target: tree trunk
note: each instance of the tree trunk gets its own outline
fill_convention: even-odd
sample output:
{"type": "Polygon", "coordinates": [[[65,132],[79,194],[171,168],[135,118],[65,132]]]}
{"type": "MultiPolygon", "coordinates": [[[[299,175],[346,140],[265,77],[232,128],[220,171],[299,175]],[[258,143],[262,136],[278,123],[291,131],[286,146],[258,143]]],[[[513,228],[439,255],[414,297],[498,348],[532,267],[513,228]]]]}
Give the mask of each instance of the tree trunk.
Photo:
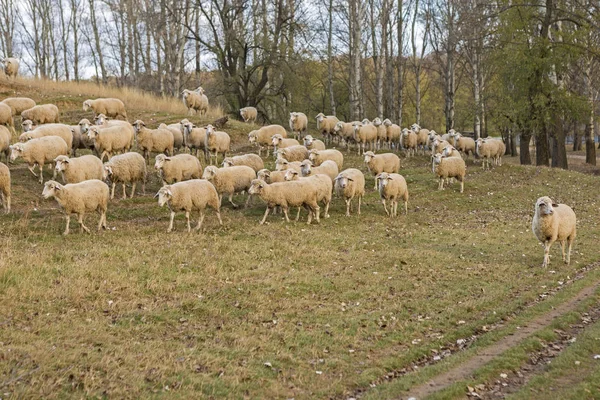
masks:
{"type": "Polygon", "coordinates": [[[78,0],[71,0],[71,25],[73,33],[73,69],[74,77],[75,81],[79,82],[79,26],[78,22],[79,12],[79,5],[78,0]]]}
{"type": "Polygon", "coordinates": [[[90,9],[90,20],[93,32],[96,52],[98,59],[98,63],[101,71],[102,77],[102,81],[105,85],[107,82],[107,75],[103,57],[102,46],[100,40],[99,32],[97,23],[96,19],[95,8],[94,0],[88,0],[90,9]]]}
{"type": "Polygon", "coordinates": [[[562,117],[559,115],[554,117],[554,128],[552,144],[552,155],[551,166],[560,168],[564,169],[568,169],[568,163],[566,151],[565,140],[565,132],[562,117]]]}
{"type": "Polygon", "coordinates": [[[531,139],[531,132],[522,132],[520,136],[520,165],[531,165],[532,163],[529,146],[531,139]]]}
{"type": "Polygon", "coordinates": [[[403,86],[404,68],[403,51],[404,33],[403,26],[404,28],[403,7],[403,0],[398,0],[397,5],[397,44],[398,48],[397,65],[397,81],[398,85],[397,96],[397,117],[398,125],[402,127],[403,97],[403,86]]]}
{"type": "Polygon", "coordinates": [[[333,79],[333,65],[332,51],[333,29],[333,0],[329,0],[328,13],[328,38],[327,47],[328,69],[328,81],[329,99],[331,110],[332,115],[336,116],[336,106],[334,94],[333,79]]]}
{"type": "Polygon", "coordinates": [[[580,133],[580,125],[578,121],[574,121],[572,122],[573,130],[573,151],[579,151],[581,150],[581,146],[582,140],[580,133]]]}

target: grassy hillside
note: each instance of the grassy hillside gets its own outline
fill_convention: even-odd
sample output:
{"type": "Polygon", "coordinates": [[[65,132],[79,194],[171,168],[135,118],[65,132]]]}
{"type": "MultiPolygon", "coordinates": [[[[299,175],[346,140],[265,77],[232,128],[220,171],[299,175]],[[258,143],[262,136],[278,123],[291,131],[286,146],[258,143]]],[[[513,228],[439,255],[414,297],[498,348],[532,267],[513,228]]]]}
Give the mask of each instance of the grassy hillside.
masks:
{"type": "MultiPolygon", "coordinates": [[[[258,199],[250,209],[234,210],[226,203],[222,210],[224,227],[220,228],[213,213],[207,215],[203,234],[185,234],[183,214],[176,218],[175,232],[166,234],[170,211],[159,208],[153,196],[161,185],[153,173],[145,195],[109,203],[107,231],[83,236],[73,224],[73,234],[63,238],[64,218],[55,201],[41,199],[42,188],[21,162],[11,166],[14,213],[0,216],[0,380],[4,396],[56,398],[73,397],[147,398],[151,397],[208,398],[342,398],[395,370],[407,367],[420,358],[494,324],[510,321],[527,305],[572,276],[582,266],[597,260],[599,177],[567,171],[508,165],[484,172],[469,160],[464,194],[459,193],[457,184],[440,193],[425,156],[402,160],[402,174],[407,178],[410,194],[409,213],[392,219],[386,217],[369,175],[367,179],[367,194],[361,216],[344,217],[344,201],[335,198],[328,218],[319,225],[285,223],[280,216],[269,216],[267,225],[257,225],[265,207],[258,199]],[[559,245],[553,248],[550,269],[541,269],[543,250],[530,230],[534,201],[544,194],[571,205],[578,216],[578,234],[570,267],[561,264],[559,245]]],[[[81,102],[89,97],[109,95],[119,97],[120,93],[94,87],[21,81],[14,87],[1,86],[0,96],[19,94],[60,104],[64,122],[75,123],[88,114],[81,112],[81,102]]],[[[180,101],[147,97],[130,91],[126,102],[131,118],[171,123],[186,116],[180,101]]],[[[250,150],[244,140],[251,127],[234,121],[229,130],[239,151],[250,150]]],[[[345,166],[367,169],[354,153],[346,157],[345,166]]],[[[97,222],[97,215],[87,215],[88,227],[97,222]]]]}

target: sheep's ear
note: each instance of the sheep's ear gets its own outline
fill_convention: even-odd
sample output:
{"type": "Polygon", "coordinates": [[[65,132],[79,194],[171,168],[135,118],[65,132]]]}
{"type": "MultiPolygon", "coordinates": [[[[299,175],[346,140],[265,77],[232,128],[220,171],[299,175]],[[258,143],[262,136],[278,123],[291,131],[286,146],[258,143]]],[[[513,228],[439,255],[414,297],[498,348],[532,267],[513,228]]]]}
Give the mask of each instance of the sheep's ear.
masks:
{"type": "Polygon", "coordinates": [[[552,203],[552,207],[556,207],[555,208],[559,206],[559,204],[552,203]]]}
{"type": "Polygon", "coordinates": [[[51,187],[52,187],[56,190],[58,191],[62,190],[62,186],[59,184],[52,184],[51,187]]]}
{"type": "Polygon", "coordinates": [[[62,160],[62,162],[67,163],[69,163],[69,159],[66,159],[62,160]]]}
{"type": "Polygon", "coordinates": [[[350,181],[354,181],[354,179],[350,178],[351,177],[346,178],[350,181]]]}
{"type": "Polygon", "coordinates": [[[156,193],[153,198],[157,198],[159,196],[160,192],[160,189],[159,192],[156,193]]]}

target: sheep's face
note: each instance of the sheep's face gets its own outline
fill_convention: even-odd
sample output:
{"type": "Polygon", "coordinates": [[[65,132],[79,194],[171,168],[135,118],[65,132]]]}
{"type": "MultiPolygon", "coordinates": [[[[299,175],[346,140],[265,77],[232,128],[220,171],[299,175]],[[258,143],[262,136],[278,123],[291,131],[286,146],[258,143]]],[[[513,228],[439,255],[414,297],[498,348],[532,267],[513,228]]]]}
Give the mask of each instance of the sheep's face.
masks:
{"type": "Polygon", "coordinates": [[[443,157],[441,153],[436,153],[433,157],[433,161],[435,164],[439,164],[441,162],[442,158],[443,157]]]}
{"type": "Polygon", "coordinates": [[[354,131],[356,134],[363,125],[361,122],[355,121],[357,122],[353,122],[353,125],[352,123],[354,130],[354,131]]]}
{"type": "Polygon", "coordinates": [[[254,144],[256,141],[256,131],[251,131],[248,135],[248,139],[251,144],[254,144]]]}
{"type": "Polygon", "coordinates": [[[162,187],[154,197],[158,197],[158,203],[160,207],[162,207],[166,204],[172,199],[173,195],[172,190],[170,185],[168,185],[162,187]]]}
{"type": "Polygon", "coordinates": [[[364,162],[367,163],[369,163],[375,156],[375,154],[371,151],[367,151],[369,152],[364,153],[365,159],[364,157],[364,162]]]}
{"type": "Polygon", "coordinates": [[[248,193],[253,195],[254,194],[260,195],[264,189],[266,185],[266,182],[260,179],[256,179],[252,180],[251,184],[248,190],[248,193]]]}
{"type": "Polygon", "coordinates": [[[244,108],[240,109],[240,114],[243,119],[247,118],[246,117],[246,110],[247,109],[244,108]]]}
{"type": "Polygon", "coordinates": [[[382,123],[381,119],[377,117],[377,118],[374,119],[372,123],[373,123],[373,125],[377,126],[377,127],[381,125],[382,123]]]}
{"type": "Polygon", "coordinates": [[[87,111],[90,107],[91,109],[91,100],[87,100],[83,102],[83,111],[87,111]]]}
{"type": "Polygon", "coordinates": [[[337,176],[335,180],[337,186],[343,189],[344,189],[349,186],[349,183],[354,180],[344,175],[341,174],[337,176]]]}
{"type": "Polygon", "coordinates": [[[211,124],[207,125],[206,130],[206,135],[209,136],[213,135],[215,133],[214,128],[211,124]]]}
{"type": "Polygon", "coordinates": [[[365,125],[371,124],[371,120],[370,122],[369,120],[365,118],[364,120],[363,118],[362,124],[365,125]]]}
{"type": "Polygon", "coordinates": [[[113,173],[112,168],[111,166],[106,163],[103,166],[103,180],[106,180],[111,177],[113,173]]]}
{"type": "Polygon", "coordinates": [[[290,181],[297,180],[298,178],[298,172],[293,170],[287,170],[285,174],[284,175],[284,180],[286,181],[290,181]]]}
{"type": "Polygon", "coordinates": [[[79,122],[78,126],[79,125],[81,133],[83,134],[87,133],[89,128],[91,124],[89,120],[87,119],[83,119],[79,122]]]}
{"type": "Polygon", "coordinates": [[[54,160],[55,162],[55,168],[56,172],[63,172],[66,170],[67,166],[69,163],[69,157],[65,156],[59,156],[54,160]]]}
{"type": "Polygon", "coordinates": [[[411,129],[417,131],[421,129],[421,128],[418,124],[414,123],[416,124],[411,125],[411,129]]]}
{"type": "Polygon", "coordinates": [[[297,113],[290,113],[290,122],[293,123],[298,119],[297,113]]]}
{"type": "Polygon", "coordinates": [[[213,180],[217,173],[217,168],[213,166],[209,166],[205,168],[202,178],[210,181],[213,180]]]}
{"type": "Polygon", "coordinates": [[[452,146],[446,146],[442,151],[442,155],[443,157],[447,157],[456,149],[452,146]]]}
{"type": "Polygon", "coordinates": [[[222,165],[224,167],[229,167],[234,166],[234,163],[232,159],[228,157],[223,160],[222,165]]]}
{"type": "Polygon", "coordinates": [[[536,208],[535,212],[542,216],[545,215],[552,215],[554,212],[554,207],[555,207],[559,206],[553,202],[552,199],[547,196],[543,196],[545,197],[540,197],[536,202],[536,208]]]}
{"type": "Polygon", "coordinates": [[[144,122],[141,120],[137,120],[131,125],[133,126],[136,133],[137,134],[142,128],[146,126],[144,122]]]}
{"type": "Polygon", "coordinates": [[[288,166],[288,161],[282,158],[278,158],[276,161],[276,170],[279,171],[287,170],[288,166]]]}
{"type": "Polygon", "coordinates": [[[387,127],[388,127],[392,125],[392,123],[389,119],[385,119],[383,122],[383,125],[387,127]]]}
{"type": "Polygon", "coordinates": [[[170,161],[170,157],[168,157],[163,154],[160,154],[156,156],[155,161],[155,167],[154,165],[155,170],[159,170],[163,168],[164,164],[169,161],[170,161]]]}
{"type": "Polygon", "coordinates": [[[334,132],[336,132],[336,133],[342,130],[343,126],[343,123],[342,122],[338,122],[334,127],[334,132]]]}
{"type": "Polygon", "coordinates": [[[33,122],[30,120],[26,120],[22,122],[22,128],[23,132],[27,132],[32,130],[33,128],[33,122]]]}
{"type": "Polygon", "coordinates": [[[98,114],[95,118],[94,120],[96,125],[102,125],[106,122],[106,118],[108,118],[103,114],[98,114]]]}
{"type": "Polygon", "coordinates": [[[312,150],[311,150],[309,154],[309,159],[312,163],[313,162],[317,159],[319,154],[318,151],[312,150]]]}
{"type": "Polygon", "coordinates": [[[376,176],[376,179],[379,183],[379,188],[381,189],[386,187],[392,178],[388,173],[382,172],[376,176]]]}
{"type": "Polygon", "coordinates": [[[273,135],[271,139],[272,139],[272,145],[275,146],[279,145],[283,139],[281,135],[279,134],[275,134],[277,135],[273,135]]]}
{"type": "MultiPolygon", "coordinates": [[[[304,145],[307,146],[311,146],[314,140],[311,135],[307,135],[304,139],[304,145]]],[[[336,126],[337,128],[337,125],[336,126]]]]}
{"type": "Polygon", "coordinates": [[[263,169],[257,172],[257,178],[266,182],[270,180],[270,171],[266,169],[263,169]]]}
{"type": "Polygon", "coordinates": [[[42,195],[44,199],[48,199],[56,196],[57,192],[61,191],[64,187],[57,182],[52,180],[50,180],[45,183],[42,195]]]}
{"type": "Polygon", "coordinates": [[[95,126],[90,126],[87,135],[88,135],[88,139],[93,141],[94,140],[96,139],[99,133],[99,129],[95,126]]]}
{"type": "Polygon", "coordinates": [[[10,146],[11,151],[10,158],[11,161],[14,161],[21,156],[24,150],[24,146],[20,143],[15,143],[14,145],[10,146]]]}
{"type": "Polygon", "coordinates": [[[19,137],[19,141],[23,143],[28,141],[32,139],[31,131],[23,133],[19,137]]]}

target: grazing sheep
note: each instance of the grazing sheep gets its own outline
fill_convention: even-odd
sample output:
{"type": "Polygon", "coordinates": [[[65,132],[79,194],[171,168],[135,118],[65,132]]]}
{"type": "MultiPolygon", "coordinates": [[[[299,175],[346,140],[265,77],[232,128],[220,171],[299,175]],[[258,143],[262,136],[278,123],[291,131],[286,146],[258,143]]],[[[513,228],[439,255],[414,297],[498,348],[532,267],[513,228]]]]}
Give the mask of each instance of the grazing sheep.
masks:
{"type": "Polygon", "coordinates": [[[402,145],[405,150],[407,158],[410,158],[412,153],[413,156],[416,155],[417,147],[417,142],[418,138],[416,133],[411,130],[405,128],[402,130],[401,139],[402,145]]]}
{"type": "Polygon", "coordinates": [[[54,197],[63,210],[66,215],[66,227],[63,235],[69,234],[69,226],[71,214],[77,214],[81,230],[90,233],[90,230],[84,225],[83,218],[86,212],[98,211],[100,215],[98,230],[102,228],[106,230],[106,214],[109,197],[109,189],[107,185],[100,180],[94,179],[72,184],[62,185],[55,181],[51,180],[45,184],[42,194],[45,199],[54,197]]]}
{"type": "Polygon", "coordinates": [[[94,100],[90,99],[83,102],[83,111],[86,111],[91,108],[95,116],[99,114],[103,114],[107,117],[112,118],[117,118],[121,117],[125,120],[127,119],[127,115],[124,103],[120,99],[112,98],[99,98],[94,100]]]}
{"type": "Polygon", "coordinates": [[[179,151],[183,146],[183,135],[180,128],[180,124],[179,123],[175,124],[171,124],[167,125],[163,123],[162,122],[159,126],[160,129],[167,129],[173,134],[174,140],[174,146],[173,144],[174,150],[175,150],[179,151]]]}
{"type": "Polygon", "coordinates": [[[74,158],[70,158],[67,156],[61,155],[55,158],[55,169],[57,173],[61,173],[64,182],[68,184],[81,182],[85,180],[95,179],[102,180],[103,178],[103,165],[101,160],[97,157],[93,155],[86,155],[74,158]]]}
{"type": "Polygon", "coordinates": [[[199,179],[195,179],[187,181],[175,183],[171,185],[164,185],[158,192],[155,197],[158,197],[158,204],[162,208],[166,203],[170,210],[170,223],[167,232],[171,232],[173,229],[174,218],[177,211],[185,211],[187,226],[187,231],[191,232],[190,219],[190,213],[195,210],[199,210],[199,219],[195,230],[199,231],[202,227],[206,207],[208,206],[215,210],[220,225],[223,225],[220,213],[220,204],[219,197],[215,188],[210,182],[199,179]]]}
{"type": "Polygon", "coordinates": [[[14,120],[11,108],[10,106],[4,103],[0,102],[0,125],[3,125],[9,127],[14,133],[15,131],[14,124],[14,120]]]}
{"type": "Polygon", "coordinates": [[[60,121],[59,114],[59,110],[57,106],[53,104],[46,104],[42,105],[37,105],[21,112],[22,120],[31,120],[34,124],[59,123],[60,121]]]}
{"type": "Polygon", "coordinates": [[[331,144],[334,134],[334,130],[335,126],[339,121],[337,117],[333,116],[326,116],[322,113],[320,113],[316,116],[317,126],[317,130],[322,134],[324,138],[326,143],[331,144]]]}
{"type": "Polygon", "coordinates": [[[272,137],[277,134],[280,134],[283,138],[287,138],[287,133],[285,129],[280,125],[270,125],[259,128],[261,129],[252,131],[248,134],[248,138],[250,143],[255,144],[259,147],[258,155],[260,156],[263,148],[267,148],[267,158],[269,155],[269,150],[272,145],[272,137]]]}
{"type": "MultiPolygon", "coordinates": [[[[239,207],[232,200],[234,194],[246,191],[248,191],[251,181],[256,178],[256,173],[252,168],[245,166],[235,166],[224,168],[218,168],[214,166],[207,166],[204,171],[202,178],[211,182],[215,187],[219,196],[219,203],[220,203],[224,194],[228,194],[229,195],[228,199],[234,208],[239,207]]],[[[252,197],[250,194],[244,206],[247,207],[252,197]]]]}
{"type": "Polygon", "coordinates": [[[314,149],[309,152],[309,160],[313,162],[314,166],[320,166],[323,162],[327,160],[331,160],[335,162],[340,170],[343,166],[343,154],[339,151],[334,149],[322,150],[314,150],[314,149]]]}
{"type": "Polygon", "coordinates": [[[293,145],[289,147],[283,148],[278,150],[276,154],[280,157],[290,162],[300,162],[308,158],[309,154],[309,150],[304,146],[297,144],[299,145],[293,145]]]}
{"type": "Polygon", "coordinates": [[[350,168],[341,172],[335,179],[335,187],[336,193],[343,195],[347,208],[345,216],[350,216],[351,207],[351,203],[354,197],[358,197],[358,208],[357,212],[360,216],[361,201],[365,193],[365,180],[364,175],[359,169],[350,168]]]}
{"type": "Polygon", "coordinates": [[[281,149],[293,146],[300,146],[299,142],[295,139],[283,138],[281,135],[277,134],[272,136],[272,144],[274,148],[274,153],[278,151],[278,149],[281,149]]]}
{"type": "Polygon", "coordinates": [[[387,140],[387,131],[386,127],[383,123],[380,118],[379,119],[378,117],[373,120],[372,124],[377,128],[377,139],[376,148],[379,150],[382,146],[387,145],[389,144],[387,140]]]}
{"type": "Polygon", "coordinates": [[[289,125],[292,133],[295,138],[300,139],[307,129],[308,125],[308,118],[304,113],[300,112],[291,112],[290,115],[289,125]]]}
{"type": "Polygon", "coordinates": [[[241,109],[240,110],[240,114],[245,123],[255,123],[257,118],[257,108],[248,106],[241,109]]]}
{"type": "Polygon", "coordinates": [[[487,141],[482,138],[476,139],[476,153],[478,157],[482,159],[482,169],[486,169],[486,164],[488,171],[492,162],[495,158],[498,152],[498,141],[490,140],[492,141],[487,141]]]}
{"type": "MultiPolygon", "coordinates": [[[[400,142],[401,132],[401,127],[397,125],[392,123],[390,119],[384,119],[383,124],[386,128],[386,140],[388,143],[389,148],[392,148],[392,145],[400,142]]],[[[396,148],[397,150],[397,145],[396,148]]]]}
{"type": "Polygon", "coordinates": [[[11,205],[11,180],[10,171],[8,167],[4,164],[0,162],[0,195],[2,202],[3,208],[7,214],[10,213],[11,205]]]}
{"type": "Polygon", "coordinates": [[[405,178],[402,175],[394,173],[389,174],[385,172],[378,174],[376,179],[379,183],[379,192],[386,214],[391,217],[397,216],[398,199],[401,198],[404,200],[405,215],[408,213],[408,201],[409,195],[405,178]],[[388,211],[386,205],[386,200],[390,200],[390,206],[391,212],[388,211]]]}
{"type": "MultiPolygon", "coordinates": [[[[390,173],[398,173],[400,166],[400,160],[398,156],[392,153],[387,153],[375,155],[372,151],[367,151],[369,152],[364,153],[364,162],[366,163],[369,170],[373,175],[373,176],[377,176],[383,172],[390,173]]],[[[377,190],[378,184],[377,178],[376,177],[374,189],[377,190]]]]}
{"type": "Polygon", "coordinates": [[[282,208],[285,216],[286,222],[290,223],[288,212],[289,207],[304,207],[309,210],[308,221],[309,225],[312,221],[312,217],[314,213],[317,223],[319,223],[319,208],[317,199],[318,197],[318,189],[313,182],[306,180],[273,183],[269,184],[262,180],[254,179],[251,183],[249,194],[256,194],[268,204],[263,218],[258,224],[263,225],[269,213],[274,207],[278,206],[282,208]]]}
{"type": "Polygon", "coordinates": [[[466,154],[468,160],[470,154],[475,155],[476,145],[474,139],[468,137],[464,137],[459,133],[454,130],[452,128],[449,132],[451,139],[453,139],[456,149],[466,154]]]}
{"type": "Polygon", "coordinates": [[[301,172],[301,161],[287,161],[285,158],[279,157],[276,159],[275,168],[278,172],[279,171],[293,170],[299,173],[301,172]]]}
{"type": "Polygon", "coordinates": [[[206,128],[206,132],[205,147],[209,155],[209,163],[214,155],[215,161],[215,165],[218,165],[218,154],[222,153],[224,159],[226,156],[228,151],[230,151],[230,144],[231,140],[229,135],[225,132],[220,131],[216,131],[213,126],[209,124],[206,128]]]}
{"type": "Polygon", "coordinates": [[[69,149],[72,149],[73,143],[73,133],[71,129],[71,126],[63,124],[55,124],[51,124],[41,125],[30,131],[21,134],[18,141],[24,142],[36,138],[47,136],[59,136],[66,142],[69,149]]]}
{"type": "Polygon", "coordinates": [[[162,180],[163,185],[170,184],[174,182],[180,182],[192,179],[200,179],[202,176],[202,167],[200,161],[195,156],[188,154],[181,154],[170,157],[168,157],[163,154],[158,154],[155,159],[155,169],[162,180]]]}
{"type": "Polygon", "coordinates": [[[464,181],[466,173],[466,165],[464,161],[461,157],[455,157],[445,158],[438,152],[433,159],[434,164],[437,165],[436,173],[439,178],[439,190],[444,190],[444,181],[450,178],[456,178],[460,183],[460,192],[463,193],[464,189],[464,181]]]}
{"type": "Polygon", "coordinates": [[[263,169],[257,172],[257,178],[266,182],[270,184],[270,183],[283,182],[285,181],[285,175],[287,172],[287,170],[282,170],[270,171],[266,169],[263,169]]]}
{"type": "Polygon", "coordinates": [[[190,149],[190,152],[196,151],[196,156],[199,157],[200,150],[205,154],[205,161],[207,158],[205,146],[206,138],[206,129],[197,127],[192,123],[186,119],[185,119],[180,122],[181,129],[183,136],[183,142],[185,147],[190,149]]]}
{"type": "Polygon", "coordinates": [[[127,199],[126,190],[126,184],[131,182],[132,188],[130,198],[134,195],[137,182],[142,182],[142,191],[145,195],[145,187],[147,176],[146,164],[143,156],[136,152],[130,152],[111,157],[109,161],[104,163],[103,174],[103,180],[110,179],[112,185],[110,198],[114,199],[115,189],[116,183],[121,183],[123,191],[123,199],[127,199]]]}
{"type": "MultiPolygon", "coordinates": [[[[308,180],[314,183],[317,188],[317,201],[322,202],[325,207],[324,214],[324,218],[329,218],[330,216],[328,212],[331,201],[333,188],[333,180],[328,176],[324,174],[313,174],[309,176],[301,177],[299,173],[292,170],[287,170],[285,176],[285,181],[296,181],[300,179],[308,180]]],[[[300,211],[300,207],[298,207],[297,215],[295,221],[299,221],[300,211]]]]}
{"type": "Polygon", "coordinates": [[[24,97],[10,97],[1,101],[10,107],[13,117],[21,115],[22,112],[28,109],[32,108],[36,106],[36,102],[30,98],[24,97]]]}
{"type": "Polygon", "coordinates": [[[339,172],[339,168],[335,162],[331,160],[326,160],[319,166],[315,168],[310,160],[304,160],[301,164],[301,173],[303,177],[311,176],[318,174],[323,174],[329,176],[332,182],[334,181],[339,172]]]}
{"type": "Polygon", "coordinates": [[[9,79],[11,78],[14,80],[18,76],[19,64],[19,60],[15,58],[5,58],[1,61],[4,63],[4,72],[9,79]]]}
{"type": "Polygon", "coordinates": [[[570,264],[570,255],[573,242],[576,236],[576,216],[571,207],[565,204],[555,204],[550,197],[545,196],[537,199],[532,224],[532,230],[538,240],[544,244],[544,258],[542,267],[548,267],[550,257],[549,253],[552,245],[557,240],[561,243],[561,247],[563,260],[566,264],[570,264]],[[565,254],[565,240],[568,244],[568,252],[565,254]]]}
{"type": "MultiPolygon", "coordinates": [[[[24,143],[16,143],[10,147],[11,151],[10,161],[14,161],[21,156],[27,164],[30,171],[36,178],[38,176],[33,169],[38,164],[40,173],[38,182],[43,183],[43,167],[45,163],[54,163],[54,159],[60,155],[68,155],[69,150],[64,140],[57,136],[44,136],[46,137],[36,138],[24,143]]],[[[56,176],[56,172],[54,169],[53,180],[56,176]]]]}
{"type": "Polygon", "coordinates": [[[4,153],[4,154],[6,158],[6,162],[8,163],[10,151],[10,144],[12,137],[11,132],[6,127],[2,126],[0,126],[0,153],[4,153]]]}
{"type": "Polygon", "coordinates": [[[222,166],[225,167],[244,165],[249,167],[257,172],[264,169],[264,163],[262,159],[258,155],[254,154],[246,154],[238,156],[230,157],[226,157],[223,161],[222,166]]]}
{"type": "Polygon", "coordinates": [[[142,120],[136,120],[133,125],[135,131],[138,149],[142,151],[147,162],[149,165],[149,156],[151,152],[162,153],[173,156],[174,140],[173,134],[167,129],[148,129],[142,120]]]}
{"type": "Polygon", "coordinates": [[[207,96],[203,92],[202,87],[200,87],[194,91],[186,89],[182,92],[182,96],[183,102],[185,106],[188,110],[188,115],[193,115],[199,112],[202,117],[208,110],[208,106],[209,104],[207,96]]]}
{"type": "Polygon", "coordinates": [[[326,148],[325,144],[320,140],[316,139],[315,139],[310,135],[306,135],[303,140],[303,143],[307,150],[317,149],[318,150],[325,150],[326,148]]]}
{"type": "Polygon", "coordinates": [[[101,129],[95,125],[88,128],[88,140],[92,141],[97,155],[100,154],[101,161],[103,161],[105,154],[109,159],[115,152],[126,152],[130,150],[131,146],[131,132],[125,127],[117,126],[101,129]]]}

